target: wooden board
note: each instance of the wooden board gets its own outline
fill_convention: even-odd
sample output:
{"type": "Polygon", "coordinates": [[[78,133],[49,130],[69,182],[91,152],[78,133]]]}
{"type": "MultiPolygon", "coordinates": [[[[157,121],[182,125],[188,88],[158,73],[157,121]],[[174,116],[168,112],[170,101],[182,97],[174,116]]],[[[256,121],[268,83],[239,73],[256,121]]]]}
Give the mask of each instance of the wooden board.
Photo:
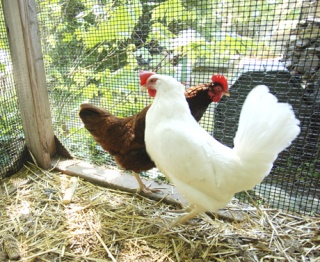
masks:
{"type": "MultiPolygon", "coordinates": [[[[82,178],[92,183],[97,185],[128,192],[133,193],[137,192],[138,184],[133,175],[115,170],[108,169],[102,166],[100,167],[80,160],[72,159],[66,159],[58,156],[52,157],[52,166],[56,169],[65,174],[82,178]]],[[[186,200],[179,194],[174,186],[170,184],[160,184],[155,181],[141,178],[144,184],[152,188],[156,188],[161,190],[161,192],[146,194],[142,192],[139,194],[150,199],[181,207],[187,206],[186,200]]],[[[240,211],[232,211],[228,208],[218,210],[216,214],[221,219],[240,222],[246,220],[246,214],[240,211]]],[[[212,215],[209,211],[207,214],[212,215]]]]}

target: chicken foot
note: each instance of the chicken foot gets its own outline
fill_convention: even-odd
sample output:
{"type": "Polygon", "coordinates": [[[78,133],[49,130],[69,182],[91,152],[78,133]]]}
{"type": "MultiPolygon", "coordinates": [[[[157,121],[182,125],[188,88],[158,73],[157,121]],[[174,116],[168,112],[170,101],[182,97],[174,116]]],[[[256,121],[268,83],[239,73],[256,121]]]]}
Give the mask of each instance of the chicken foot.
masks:
{"type": "Polygon", "coordinates": [[[146,194],[154,193],[157,192],[161,192],[161,190],[157,189],[150,188],[148,187],[143,183],[139,174],[135,172],[133,172],[133,174],[135,177],[139,185],[139,187],[137,191],[138,193],[142,192],[146,194]]]}
{"type": "Polygon", "coordinates": [[[181,213],[185,213],[189,212],[194,208],[190,206],[185,206],[187,207],[176,210],[170,210],[167,212],[173,213],[177,213],[175,214],[181,213]]]}
{"type": "MultiPolygon", "coordinates": [[[[202,209],[194,208],[188,214],[181,216],[172,223],[170,224],[168,228],[166,228],[162,227],[159,231],[158,234],[162,234],[166,233],[166,232],[169,228],[173,228],[175,226],[179,224],[183,224],[187,222],[189,220],[196,216],[202,212],[204,211],[202,209]]],[[[186,207],[189,208],[191,207],[186,207]]]]}
{"type": "Polygon", "coordinates": [[[173,227],[177,225],[178,224],[183,224],[187,222],[189,220],[193,218],[199,214],[203,212],[203,210],[201,209],[196,208],[192,209],[189,213],[185,215],[180,217],[169,226],[172,227],[173,227]]]}

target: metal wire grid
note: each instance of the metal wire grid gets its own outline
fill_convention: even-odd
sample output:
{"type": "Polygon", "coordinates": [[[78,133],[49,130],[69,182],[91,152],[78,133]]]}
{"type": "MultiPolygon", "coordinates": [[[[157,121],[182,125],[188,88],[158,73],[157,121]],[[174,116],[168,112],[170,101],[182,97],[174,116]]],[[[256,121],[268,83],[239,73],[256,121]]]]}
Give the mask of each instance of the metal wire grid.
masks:
{"type": "MultiPolygon", "coordinates": [[[[305,163],[300,160],[305,155],[313,155],[308,163],[316,162],[319,150],[318,144],[314,144],[312,152],[305,144],[307,138],[310,134],[310,121],[305,121],[311,113],[300,103],[304,94],[300,79],[294,80],[277,58],[286,52],[288,42],[294,40],[289,21],[303,19],[302,14],[309,16],[308,6],[302,6],[297,2],[284,2],[280,4],[273,1],[264,2],[252,1],[227,1],[222,3],[214,1],[189,1],[185,3],[178,1],[164,1],[154,2],[142,1],[114,2],[114,6],[96,1],[85,5],[83,1],[74,1],[66,3],[53,2],[51,11],[58,7],[66,24],[64,30],[57,31],[55,26],[48,26],[54,19],[42,18],[43,28],[52,28],[48,36],[54,36],[61,41],[52,48],[47,34],[45,38],[46,54],[50,57],[60,57],[47,66],[52,106],[55,120],[56,133],[77,157],[114,164],[111,158],[97,145],[82,127],[77,114],[80,103],[89,102],[102,106],[118,116],[128,116],[138,111],[151,102],[146,96],[138,92],[137,74],[139,69],[156,70],[161,73],[170,74],[189,85],[206,82],[212,73],[222,73],[235,83],[232,87],[230,100],[225,99],[217,106],[211,105],[200,124],[219,139],[219,130],[223,132],[222,140],[231,146],[234,133],[230,127],[234,127],[243,101],[238,96],[244,98],[248,91],[257,83],[267,83],[270,88],[284,94],[280,97],[284,101],[294,103],[296,114],[302,119],[303,129],[308,129],[290,150],[281,155],[266,183],[272,187],[260,187],[255,195],[279,208],[297,210],[304,204],[304,212],[314,212],[319,193],[316,188],[319,184],[318,169],[306,170],[305,163]],[[139,12],[139,7],[141,13],[134,26],[128,25],[125,15],[132,11],[139,12]],[[307,195],[309,198],[303,202],[291,199],[293,195],[307,195]],[[57,77],[64,79],[65,86],[58,86],[62,83],[57,81],[57,77]],[[283,192],[288,192],[290,199],[283,197],[283,192]],[[275,71],[275,74],[264,75],[269,71],[275,71]],[[300,95],[294,97],[298,89],[300,95]],[[222,113],[221,108],[228,108],[222,113]],[[306,194],[305,188],[311,189],[306,194]],[[67,62],[61,64],[60,59],[67,62]],[[288,83],[295,81],[293,86],[288,83]],[[73,40],[67,42],[68,37],[73,40]],[[280,81],[281,88],[277,87],[280,81]],[[126,37],[120,35],[127,33],[126,37]]],[[[40,3],[39,7],[40,13],[45,9],[40,3]]]]}
{"type": "Polygon", "coordinates": [[[0,12],[0,157],[0,180],[9,176],[20,169],[23,163],[29,158],[25,147],[24,136],[22,128],[22,122],[20,113],[18,107],[17,97],[15,91],[10,53],[4,21],[3,14],[4,13],[0,12]]]}
{"type": "MultiPolygon", "coordinates": [[[[230,78],[236,74],[236,66],[242,57],[254,56],[265,57],[274,57],[277,52],[275,44],[270,48],[261,40],[271,34],[273,25],[280,23],[280,17],[274,4],[264,4],[253,1],[226,1],[222,3],[215,1],[118,1],[38,1],[40,29],[42,35],[49,89],[56,134],[77,157],[103,162],[112,160],[93,141],[86,131],[81,128],[81,123],[77,115],[80,103],[91,102],[101,106],[119,116],[127,116],[137,112],[152,101],[147,96],[139,92],[138,69],[156,70],[160,73],[170,74],[189,85],[208,82],[212,73],[222,73],[230,78]]],[[[213,129],[213,111],[211,106],[201,123],[211,134],[213,129]]]]}
{"type": "MultiPolygon", "coordinates": [[[[256,190],[251,192],[253,197],[264,203],[272,204],[272,206],[286,210],[308,213],[319,212],[319,201],[320,193],[319,189],[320,181],[318,174],[320,165],[319,156],[319,146],[315,143],[314,138],[319,142],[319,133],[313,126],[311,117],[314,113],[312,109],[301,99],[304,95],[305,91],[299,82],[286,71],[249,71],[242,74],[233,85],[231,92],[232,96],[226,101],[218,105],[215,112],[215,123],[214,136],[223,143],[232,146],[237,127],[234,123],[238,123],[241,107],[247,95],[251,89],[257,85],[262,84],[269,86],[272,93],[276,95],[280,102],[289,102],[293,107],[294,112],[301,122],[301,133],[297,139],[293,142],[292,146],[280,154],[274,164],[271,174],[265,179],[264,184],[256,187],[256,190]],[[313,139],[308,141],[310,134],[313,139]]],[[[248,199],[245,194],[238,195],[243,199],[248,199]]]]}
{"type": "MultiPolygon", "coordinates": [[[[156,70],[160,73],[172,75],[189,86],[208,81],[212,73],[222,73],[227,76],[231,85],[231,98],[223,99],[219,105],[211,105],[200,123],[208,132],[231,146],[239,112],[244,98],[250,89],[258,83],[265,83],[278,95],[280,100],[292,103],[295,111],[302,123],[302,133],[293,146],[279,157],[271,174],[262,186],[255,190],[253,196],[258,200],[282,209],[312,213],[319,212],[319,150],[319,110],[317,94],[319,88],[316,79],[317,67],[309,66],[311,61],[317,61],[317,54],[308,55],[308,60],[291,59],[292,48],[288,44],[304,37],[293,29],[299,24],[307,23],[306,28],[310,27],[307,20],[318,15],[317,2],[265,1],[153,1],[89,1],[77,0],[67,1],[52,0],[37,2],[39,26],[42,38],[42,45],[46,66],[47,79],[55,133],[63,143],[76,157],[99,163],[115,165],[113,159],[100,148],[82,126],[78,115],[79,105],[87,101],[102,107],[119,116],[128,116],[137,112],[150,103],[150,98],[139,92],[138,69],[156,70]],[[314,83],[312,91],[305,93],[306,81],[314,83]],[[312,75],[311,80],[305,81],[306,77],[312,75]],[[284,64],[278,61],[282,56],[284,64]]],[[[313,40],[303,48],[308,48],[318,40],[313,40]]]]}

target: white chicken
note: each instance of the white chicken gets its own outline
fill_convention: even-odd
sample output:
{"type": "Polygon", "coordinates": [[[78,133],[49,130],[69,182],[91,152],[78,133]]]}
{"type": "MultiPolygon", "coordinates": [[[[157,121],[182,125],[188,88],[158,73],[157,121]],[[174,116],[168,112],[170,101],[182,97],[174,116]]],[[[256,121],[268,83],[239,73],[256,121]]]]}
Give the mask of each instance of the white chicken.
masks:
{"type": "Polygon", "coordinates": [[[145,140],[147,152],[161,172],[166,175],[190,204],[191,210],[188,214],[179,218],[173,225],[184,222],[205,211],[210,211],[214,212],[228,204],[236,192],[251,189],[262,181],[270,172],[274,162],[280,152],[290,145],[300,132],[299,121],[295,117],[291,105],[284,103],[279,103],[274,95],[270,94],[268,87],[261,85],[257,86],[250,92],[245,101],[241,113],[238,128],[234,141],[234,147],[230,148],[220,143],[207,133],[194,119],[191,114],[184,96],[184,86],[171,77],[143,71],[140,75],[141,90],[150,89],[156,90],[156,96],[146,116],[145,140]]]}

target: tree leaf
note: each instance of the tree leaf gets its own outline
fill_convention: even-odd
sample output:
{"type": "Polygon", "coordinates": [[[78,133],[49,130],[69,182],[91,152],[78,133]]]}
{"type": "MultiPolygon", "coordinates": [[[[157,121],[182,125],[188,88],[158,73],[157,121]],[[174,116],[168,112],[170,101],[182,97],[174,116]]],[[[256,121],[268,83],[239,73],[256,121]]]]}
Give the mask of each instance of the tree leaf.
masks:
{"type": "Polygon", "coordinates": [[[167,27],[158,22],[157,22],[152,25],[150,32],[148,36],[147,42],[149,42],[152,40],[167,40],[172,38],[176,36],[175,35],[169,31],[167,27]]]}
{"type": "Polygon", "coordinates": [[[168,24],[174,21],[174,20],[178,20],[185,21],[195,19],[195,15],[193,11],[187,10],[183,7],[181,0],[167,0],[154,9],[152,13],[152,19],[155,20],[165,20],[168,24]]]}
{"type": "Polygon", "coordinates": [[[131,4],[125,5],[121,5],[112,10],[108,19],[101,22],[96,26],[96,25],[91,26],[87,31],[83,29],[76,32],[78,39],[82,39],[83,42],[88,49],[92,48],[103,41],[109,42],[114,41],[119,41],[124,40],[130,38],[135,26],[137,23],[142,13],[142,6],[138,0],[132,0],[131,4]]]}
{"type": "Polygon", "coordinates": [[[91,99],[95,96],[98,96],[99,92],[99,91],[98,87],[94,84],[92,83],[83,88],[83,92],[86,98],[91,99]]]}

